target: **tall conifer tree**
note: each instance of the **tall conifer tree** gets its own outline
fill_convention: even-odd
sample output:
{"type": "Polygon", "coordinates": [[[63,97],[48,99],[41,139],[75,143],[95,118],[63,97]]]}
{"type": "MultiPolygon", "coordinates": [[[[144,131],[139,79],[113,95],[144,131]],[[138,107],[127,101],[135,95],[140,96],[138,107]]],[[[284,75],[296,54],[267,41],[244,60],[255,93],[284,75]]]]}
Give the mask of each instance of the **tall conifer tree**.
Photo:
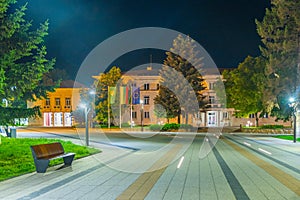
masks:
{"type": "Polygon", "coordinates": [[[174,39],[173,46],[170,50],[170,52],[166,52],[167,57],[164,61],[164,66],[160,71],[161,81],[159,95],[155,99],[155,103],[164,106],[168,117],[178,117],[178,121],[180,124],[180,115],[183,110],[185,114],[186,122],[188,124],[188,115],[193,114],[199,111],[194,109],[196,106],[201,108],[205,106],[204,98],[201,93],[205,88],[203,84],[203,79],[200,70],[202,65],[201,63],[202,59],[199,54],[200,52],[198,51],[194,40],[189,37],[183,37],[182,35],[178,35],[178,37],[174,39]],[[196,97],[197,105],[194,104],[193,97],[196,97]],[[193,91],[191,93],[190,87],[193,91]],[[181,102],[178,101],[181,99],[181,102]]]}
{"type": "Polygon", "coordinates": [[[280,114],[280,110],[285,111],[284,107],[288,106],[287,99],[291,96],[297,95],[299,98],[300,86],[300,41],[300,1],[290,0],[271,0],[272,6],[270,9],[266,9],[265,15],[262,21],[256,21],[258,34],[260,35],[263,46],[260,47],[262,54],[267,60],[266,73],[267,80],[264,98],[264,103],[268,111],[272,111],[276,110],[275,115],[281,118],[283,113],[280,114]]]}
{"type": "MultiPolygon", "coordinates": [[[[13,9],[12,6],[17,2],[15,0],[0,1],[0,100],[5,99],[8,104],[5,104],[12,110],[14,110],[13,114],[7,116],[8,108],[0,108],[0,124],[4,124],[13,123],[14,118],[27,117],[37,115],[38,109],[29,109],[25,112],[18,106],[14,102],[33,100],[46,94],[48,87],[44,87],[41,85],[44,74],[54,67],[55,59],[49,60],[46,57],[47,52],[44,43],[44,38],[48,33],[48,21],[42,23],[35,31],[32,27],[32,23],[24,18],[26,9],[26,5],[19,7],[21,8],[13,9]]],[[[17,104],[20,105],[27,105],[25,104],[17,104]]]]}

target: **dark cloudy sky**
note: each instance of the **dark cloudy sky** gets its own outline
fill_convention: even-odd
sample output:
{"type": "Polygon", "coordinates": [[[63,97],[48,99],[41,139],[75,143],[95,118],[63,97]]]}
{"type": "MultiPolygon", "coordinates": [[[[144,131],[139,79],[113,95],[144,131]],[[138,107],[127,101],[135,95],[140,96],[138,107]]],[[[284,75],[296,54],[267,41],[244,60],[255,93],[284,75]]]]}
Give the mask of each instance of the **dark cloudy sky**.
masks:
{"type": "MultiPolygon", "coordinates": [[[[213,59],[219,68],[236,67],[248,55],[257,56],[259,53],[258,45],[260,44],[260,39],[256,32],[255,19],[261,20],[264,15],[266,7],[270,7],[270,0],[198,0],[172,1],[170,0],[152,1],[109,0],[19,0],[19,5],[28,2],[27,16],[35,23],[40,23],[49,18],[50,25],[49,32],[46,41],[49,56],[57,59],[56,67],[66,69],[71,78],[75,77],[77,70],[80,66],[83,60],[94,47],[111,36],[118,33],[129,29],[141,27],[162,27],[172,29],[183,33],[190,36],[203,46],[213,59]]],[[[153,62],[162,63],[164,56],[153,50],[153,52],[146,51],[137,52],[133,55],[123,56],[123,58],[115,61],[112,65],[116,65],[120,67],[124,70],[136,65],[149,62],[149,54],[153,54],[153,62]]]]}

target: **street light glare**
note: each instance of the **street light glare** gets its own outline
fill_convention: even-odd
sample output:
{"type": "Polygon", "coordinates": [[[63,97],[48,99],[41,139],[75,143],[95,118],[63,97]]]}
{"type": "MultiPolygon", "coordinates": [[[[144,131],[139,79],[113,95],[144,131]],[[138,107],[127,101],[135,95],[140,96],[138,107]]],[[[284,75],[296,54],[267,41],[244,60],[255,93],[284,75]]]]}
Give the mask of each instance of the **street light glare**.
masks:
{"type": "Polygon", "coordinates": [[[82,108],[86,108],[87,106],[87,105],[82,103],[78,105],[80,106],[78,107],[82,108]]]}
{"type": "Polygon", "coordinates": [[[294,101],[295,103],[295,98],[291,97],[289,98],[289,102],[293,103],[294,101]]]}

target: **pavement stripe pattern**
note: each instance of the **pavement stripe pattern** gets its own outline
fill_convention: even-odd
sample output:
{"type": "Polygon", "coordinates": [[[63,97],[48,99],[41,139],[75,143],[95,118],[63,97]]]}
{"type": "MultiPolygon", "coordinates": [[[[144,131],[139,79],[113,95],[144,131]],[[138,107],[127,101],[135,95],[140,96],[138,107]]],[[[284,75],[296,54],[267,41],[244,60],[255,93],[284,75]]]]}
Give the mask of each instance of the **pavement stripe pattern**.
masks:
{"type": "Polygon", "coordinates": [[[172,148],[163,156],[156,162],[155,162],[152,166],[148,171],[150,171],[144,173],[133,183],[117,198],[118,200],[133,199],[145,199],[145,198],[149,192],[166,169],[170,162],[173,160],[180,150],[182,146],[178,144],[172,148]],[[162,169],[161,166],[165,166],[162,169]]]}
{"type": "Polygon", "coordinates": [[[300,196],[300,189],[299,184],[300,186],[300,181],[289,174],[285,173],[284,171],[269,163],[261,159],[242,148],[241,147],[226,139],[225,138],[224,142],[231,146],[231,147],[237,151],[245,157],[250,160],[258,166],[264,170],[288,188],[294,192],[299,196],[300,196]]]}

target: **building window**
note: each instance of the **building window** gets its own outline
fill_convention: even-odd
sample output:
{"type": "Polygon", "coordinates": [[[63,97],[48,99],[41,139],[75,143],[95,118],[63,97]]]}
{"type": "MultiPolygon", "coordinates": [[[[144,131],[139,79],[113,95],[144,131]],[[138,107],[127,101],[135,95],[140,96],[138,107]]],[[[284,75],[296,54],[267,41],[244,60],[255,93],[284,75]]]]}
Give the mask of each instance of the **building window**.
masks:
{"type": "Polygon", "coordinates": [[[46,107],[47,106],[50,106],[50,99],[48,97],[45,102],[46,107]]]}
{"type": "Polygon", "coordinates": [[[268,118],[268,116],[269,118],[268,113],[264,113],[263,118],[268,118]]]}
{"type": "Polygon", "coordinates": [[[255,118],[255,114],[249,114],[249,118],[255,118]]]}
{"type": "Polygon", "coordinates": [[[156,86],[157,91],[158,89],[159,91],[160,86],[158,83],[156,86]]]}
{"type": "Polygon", "coordinates": [[[214,90],[214,82],[210,82],[209,85],[209,90],[214,90]]]}
{"type": "Polygon", "coordinates": [[[223,119],[228,119],[228,112],[223,112],[223,119]]]}
{"type": "Polygon", "coordinates": [[[137,112],[132,112],[132,118],[137,118],[137,112]]]}
{"type": "Polygon", "coordinates": [[[67,106],[71,106],[71,98],[65,98],[65,105],[67,106]]]}
{"type": "Polygon", "coordinates": [[[213,96],[209,96],[209,104],[214,104],[215,102],[215,97],[213,96]]]}
{"type": "Polygon", "coordinates": [[[145,83],[147,84],[144,84],[144,90],[149,90],[150,88],[150,87],[149,83],[145,83]]]}
{"type": "Polygon", "coordinates": [[[150,97],[148,96],[144,96],[144,103],[145,105],[149,105],[150,99],[150,97]]]}
{"type": "Polygon", "coordinates": [[[60,106],[60,98],[55,98],[55,104],[56,106],[60,106]]]}
{"type": "Polygon", "coordinates": [[[144,112],[144,118],[150,118],[150,113],[148,112],[144,112]]]}

